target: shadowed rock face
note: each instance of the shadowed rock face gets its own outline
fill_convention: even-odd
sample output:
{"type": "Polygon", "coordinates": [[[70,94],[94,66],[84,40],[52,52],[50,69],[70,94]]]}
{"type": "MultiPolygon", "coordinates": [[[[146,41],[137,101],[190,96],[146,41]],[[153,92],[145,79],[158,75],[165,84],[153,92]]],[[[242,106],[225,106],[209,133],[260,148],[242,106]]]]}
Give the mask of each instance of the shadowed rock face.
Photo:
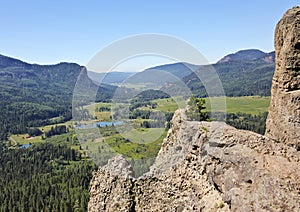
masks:
{"type": "Polygon", "coordinates": [[[186,110],[177,110],[172,120],[172,126],[163,143],[155,162],[148,173],[137,179],[132,178],[132,166],[121,156],[115,157],[93,174],[90,187],[89,211],[122,211],[126,212],[137,211],[172,211],[176,212],[187,211],[291,211],[298,212],[300,207],[300,151],[294,148],[299,144],[299,78],[300,53],[298,51],[300,39],[299,8],[292,8],[279,23],[276,32],[276,42],[277,66],[273,81],[272,98],[268,120],[268,132],[263,136],[249,131],[239,130],[220,122],[204,122],[188,121],[185,114],[186,110]]]}
{"type": "Polygon", "coordinates": [[[293,146],[298,149],[300,148],[300,7],[294,7],[286,12],[286,13],[277,25],[275,33],[276,68],[273,79],[271,94],[271,101],[269,110],[269,114],[266,125],[266,136],[273,139],[291,146],[293,146]]]}

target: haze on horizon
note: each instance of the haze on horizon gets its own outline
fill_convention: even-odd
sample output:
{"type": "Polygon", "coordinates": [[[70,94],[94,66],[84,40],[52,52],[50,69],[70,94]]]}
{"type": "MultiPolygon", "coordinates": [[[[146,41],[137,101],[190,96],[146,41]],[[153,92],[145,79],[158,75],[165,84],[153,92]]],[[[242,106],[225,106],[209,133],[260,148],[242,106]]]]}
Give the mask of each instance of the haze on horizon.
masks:
{"type": "MultiPolygon", "coordinates": [[[[54,0],[47,2],[41,2],[36,0],[22,1],[1,1],[0,16],[2,21],[0,39],[1,46],[0,54],[13,57],[30,63],[51,64],[62,62],[75,62],[85,66],[93,56],[103,48],[117,40],[133,35],[148,33],[154,33],[174,36],[187,42],[199,50],[210,63],[215,63],[225,55],[243,49],[259,49],[265,52],[270,52],[274,50],[273,43],[273,36],[276,24],[286,10],[296,5],[298,1],[274,1],[270,0],[262,1],[257,0],[245,2],[235,0],[202,2],[194,0],[186,2],[180,1],[161,1],[141,2],[136,0],[123,2],[95,1],[84,2],[80,1],[71,2],[54,0]]],[[[138,71],[156,65],[175,62],[167,59],[146,57],[124,62],[117,71],[138,71]]]]}

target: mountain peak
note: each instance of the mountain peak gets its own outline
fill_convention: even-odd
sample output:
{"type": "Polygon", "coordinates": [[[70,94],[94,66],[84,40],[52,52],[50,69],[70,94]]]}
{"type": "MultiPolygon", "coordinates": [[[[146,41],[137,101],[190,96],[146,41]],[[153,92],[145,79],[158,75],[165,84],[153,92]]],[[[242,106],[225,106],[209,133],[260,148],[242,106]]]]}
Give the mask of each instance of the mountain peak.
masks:
{"type": "Polygon", "coordinates": [[[232,61],[242,61],[240,60],[248,61],[252,61],[261,58],[265,57],[268,53],[266,53],[260,50],[256,49],[247,49],[245,50],[241,50],[235,53],[229,54],[224,57],[220,60],[217,62],[220,63],[232,61]]]}

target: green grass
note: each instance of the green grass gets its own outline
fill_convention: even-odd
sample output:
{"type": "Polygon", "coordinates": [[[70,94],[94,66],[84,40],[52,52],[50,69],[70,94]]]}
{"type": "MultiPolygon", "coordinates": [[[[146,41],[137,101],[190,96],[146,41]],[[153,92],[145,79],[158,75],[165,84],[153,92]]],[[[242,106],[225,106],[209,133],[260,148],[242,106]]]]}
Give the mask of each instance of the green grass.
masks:
{"type": "Polygon", "coordinates": [[[96,112],[96,108],[102,107],[106,107],[111,108],[112,104],[111,103],[107,103],[99,102],[100,103],[95,103],[85,106],[85,108],[89,111],[89,115],[90,114],[97,117],[97,121],[111,121],[110,115],[111,117],[111,112],[109,111],[96,112]]]}
{"type": "Polygon", "coordinates": [[[99,161],[103,161],[110,156],[117,154],[121,154],[127,158],[141,159],[142,158],[154,158],[157,154],[160,148],[162,141],[166,137],[167,131],[163,129],[159,128],[151,128],[147,129],[143,128],[141,128],[122,134],[115,133],[110,136],[100,137],[92,139],[92,134],[85,136],[88,138],[85,142],[81,143],[82,148],[84,151],[87,150],[89,155],[94,155],[95,159],[97,156],[99,161]]]}
{"type": "MultiPolygon", "coordinates": [[[[116,134],[109,136],[92,140],[88,140],[84,143],[81,143],[82,151],[87,153],[88,157],[92,158],[95,163],[99,166],[106,164],[108,160],[119,154],[123,155],[132,165],[134,170],[134,175],[137,177],[148,171],[150,166],[152,165],[161,147],[161,143],[166,136],[167,132],[165,129],[164,131],[159,133],[157,138],[148,143],[144,142],[136,143],[129,140],[125,138],[120,134],[116,134]]],[[[153,134],[157,135],[159,129],[137,129],[143,134],[147,134],[151,135],[153,134]]],[[[140,139],[137,136],[136,139],[140,139]]],[[[129,135],[130,133],[126,134],[129,135]]]]}
{"type": "Polygon", "coordinates": [[[167,98],[154,100],[151,101],[158,104],[156,109],[163,112],[174,112],[179,108],[183,108],[181,107],[185,106],[185,100],[179,97],[175,97],[171,98],[167,98]]]}
{"type": "MultiPolygon", "coordinates": [[[[70,133],[65,133],[60,135],[56,135],[49,138],[42,139],[42,136],[30,137],[32,138],[26,139],[26,136],[28,136],[28,134],[24,134],[12,135],[10,136],[10,140],[12,140],[12,139],[17,142],[17,145],[24,145],[29,143],[33,144],[37,144],[42,143],[49,142],[57,144],[65,144],[72,149],[76,150],[82,154],[84,153],[84,152],[77,141],[75,144],[72,140],[72,138],[74,134],[74,132],[68,132],[70,133]]],[[[15,145],[15,143],[11,141],[12,145],[15,145]]]]}
{"type": "Polygon", "coordinates": [[[105,143],[106,143],[116,152],[123,155],[128,158],[133,158],[137,159],[144,158],[151,158],[156,157],[157,154],[160,148],[161,144],[167,133],[165,130],[153,128],[151,129],[147,129],[146,132],[138,132],[140,133],[133,132],[126,133],[128,134],[123,136],[126,138],[131,140],[130,141],[126,141],[121,139],[122,137],[121,135],[117,135],[105,138],[105,143]],[[144,141],[140,141],[142,137],[144,141]],[[115,138],[120,138],[120,140],[119,140],[115,138]]]}
{"type": "Polygon", "coordinates": [[[235,113],[239,112],[246,113],[254,115],[256,115],[260,113],[267,112],[270,102],[270,97],[250,96],[246,96],[242,97],[221,97],[205,98],[206,102],[207,111],[211,111],[211,103],[212,99],[215,104],[214,111],[217,112],[221,112],[224,107],[222,106],[225,106],[227,114],[228,113],[235,113]],[[224,100],[226,103],[226,105],[223,105],[224,100]]]}
{"type": "Polygon", "coordinates": [[[106,122],[111,121],[111,112],[109,111],[104,111],[100,112],[95,112],[95,116],[97,117],[97,121],[102,122],[106,122]]]}
{"type": "Polygon", "coordinates": [[[96,108],[101,107],[108,107],[110,108],[112,104],[111,103],[99,102],[97,103],[93,103],[89,105],[85,106],[85,107],[89,112],[90,113],[92,114],[95,110],[96,108]]]}
{"type": "MultiPolygon", "coordinates": [[[[22,145],[30,143],[40,143],[46,141],[42,139],[42,136],[37,136],[28,138],[29,135],[27,134],[14,134],[10,136],[10,140],[12,140],[16,141],[18,145],[22,145]]],[[[44,133],[47,132],[53,127],[62,125],[66,125],[68,127],[72,126],[72,121],[68,121],[68,122],[56,124],[50,125],[46,125],[38,128],[44,133]]],[[[47,138],[47,140],[51,139],[53,138],[47,138]]]]}
{"type": "Polygon", "coordinates": [[[24,145],[30,143],[38,143],[43,141],[42,138],[42,136],[38,136],[29,138],[25,138],[29,135],[27,134],[19,134],[15,135],[11,135],[10,138],[14,140],[20,145],[24,145]]]}
{"type": "Polygon", "coordinates": [[[122,134],[123,136],[124,137],[128,139],[132,142],[136,143],[145,144],[150,143],[157,139],[163,134],[164,130],[163,128],[138,128],[138,129],[122,134]]]}
{"type": "Polygon", "coordinates": [[[73,122],[71,121],[67,121],[67,122],[56,124],[50,125],[46,125],[38,128],[41,130],[41,131],[45,133],[46,132],[50,130],[52,126],[53,127],[57,126],[66,125],[68,128],[68,126],[72,126],[73,124],[73,122]]]}

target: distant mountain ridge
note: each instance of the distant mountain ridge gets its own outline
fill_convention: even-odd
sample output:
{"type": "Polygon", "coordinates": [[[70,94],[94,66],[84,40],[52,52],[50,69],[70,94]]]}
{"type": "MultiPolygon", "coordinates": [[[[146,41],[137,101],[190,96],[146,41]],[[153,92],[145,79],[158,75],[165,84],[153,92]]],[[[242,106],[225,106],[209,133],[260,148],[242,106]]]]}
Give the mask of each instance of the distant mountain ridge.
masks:
{"type": "Polygon", "coordinates": [[[241,50],[235,53],[229,54],[227,55],[217,62],[218,63],[222,63],[232,61],[251,61],[256,60],[262,58],[266,58],[264,57],[270,56],[275,58],[275,52],[266,53],[260,50],[254,49],[249,49],[245,50],[241,50]]]}
{"type": "Polygon", "coordinates": [[[153,87],[164,87],[164,85],[168,85],[170,90],[174,88],[176,82],[181,81],[196,95],[200,97],[204,97],[207,96],[206,90],[201,81],[196,74],[202,71],[208,71],[212,68],[214,68],[220,79],[226,95],[229,96],[235,96],[256,95],[269,96],[271,87],[272,77],[274,73],[275,65],[275,52],[266,53],[259,50],[251,49],[249,50],[241,50],[234,54],[230,54],[224,57],[218,62],[216,64],[206,65],[196,65],[185,63],[177,63],[158,66],[150,68],[138,73],[130,78],[127,82],[134,84],[140,83],[149,84],[153,84],[153,87]]]}
{"type": "Polygon", "coordinates": [[[118,84],[123,82],[127,79],[137,73],[135,72],[115,72],[101,73],[90,71],[87,72],[89,78],[93,80],[96,84],[102,83],[109,84],[118,84]]]}
{"type": "Polygon", "coordinates": [[[143,71],[146,72],[147,72],[155,70],[160,70],[168,72],[173,75],[179,78],[183,78],[183,77],[187,76],[192,73],[200,67],[197,65],[192,64],[184,62],[179,62],[177,63],[169,64],[152,67],[145,70],[143,71]]]}
{"type": "MultiPolygon", "coordinates": [[[[0,55],[0,82],[4,85],[8,84],[17,87],[29,89],[44,89],[43,92],[50,92],[51,94],[51,89],[58,90],[63,94],[64,93],[72,94],[74,87],[80,73],[81,73],[82,77],[86,79],[87,82],[91,84],[91,86],[96,86],[88,76],[86,68],[75,63],[62,62],[57,64],[49,65],[30,64],[17,59],[16,59],[2,55],[0,55]]],[[[107,87],[113,87],[111,86],[107,85],[107,87]]]]}
{"type": "Polygon", "coordinates": [[[0,54],[0,65],[1,69],[3,67],[11,66],[24,67],[30,66],[30,64],[17,59],[16,59],[6,56],[0,54]]]}
{"type": "MultiPolygon", "coordinates": [[[[222,83],[223,88],[226,96],[251,96],[255,95],[264,96],[269,96],[270,94],[272,79],[275,69],[275,52],[266,53],[259,50],[249,49],[251,50],[241,50],[234,54],[230,54],[222,58],[219,62],[211,65],[215,70],[218,76],[222,83]]],[[[192,91],[194,93],[200,97],[204,97],[207,96],[206,90],[202,83],[198,78],[196,74],[199,72],[209,70],[211,66],[199,66],[199,68],[196,72],[191,74],[183,79],[183,80],[192,91]]]]}
{"type": "Polygon", "coordinates": [[[94,84],[90,78],[88,78],[86,68],[75,63],[61,63],[53,65],[39,65],[26,63],[16,59],[0,55],[0,116],[0,140],[5,140],[9,133],[26,133],[28,127],[39,126],[48,123],[51,118],[57,117],[61,117],[61,120],[69,120],[72,116],[72,103],[73,91],[79,75],[85,86],[98,91],[96,100],[106,100],[111,98],[115,91],[116,87],[102,84],[101,86],[94,84]]]}

